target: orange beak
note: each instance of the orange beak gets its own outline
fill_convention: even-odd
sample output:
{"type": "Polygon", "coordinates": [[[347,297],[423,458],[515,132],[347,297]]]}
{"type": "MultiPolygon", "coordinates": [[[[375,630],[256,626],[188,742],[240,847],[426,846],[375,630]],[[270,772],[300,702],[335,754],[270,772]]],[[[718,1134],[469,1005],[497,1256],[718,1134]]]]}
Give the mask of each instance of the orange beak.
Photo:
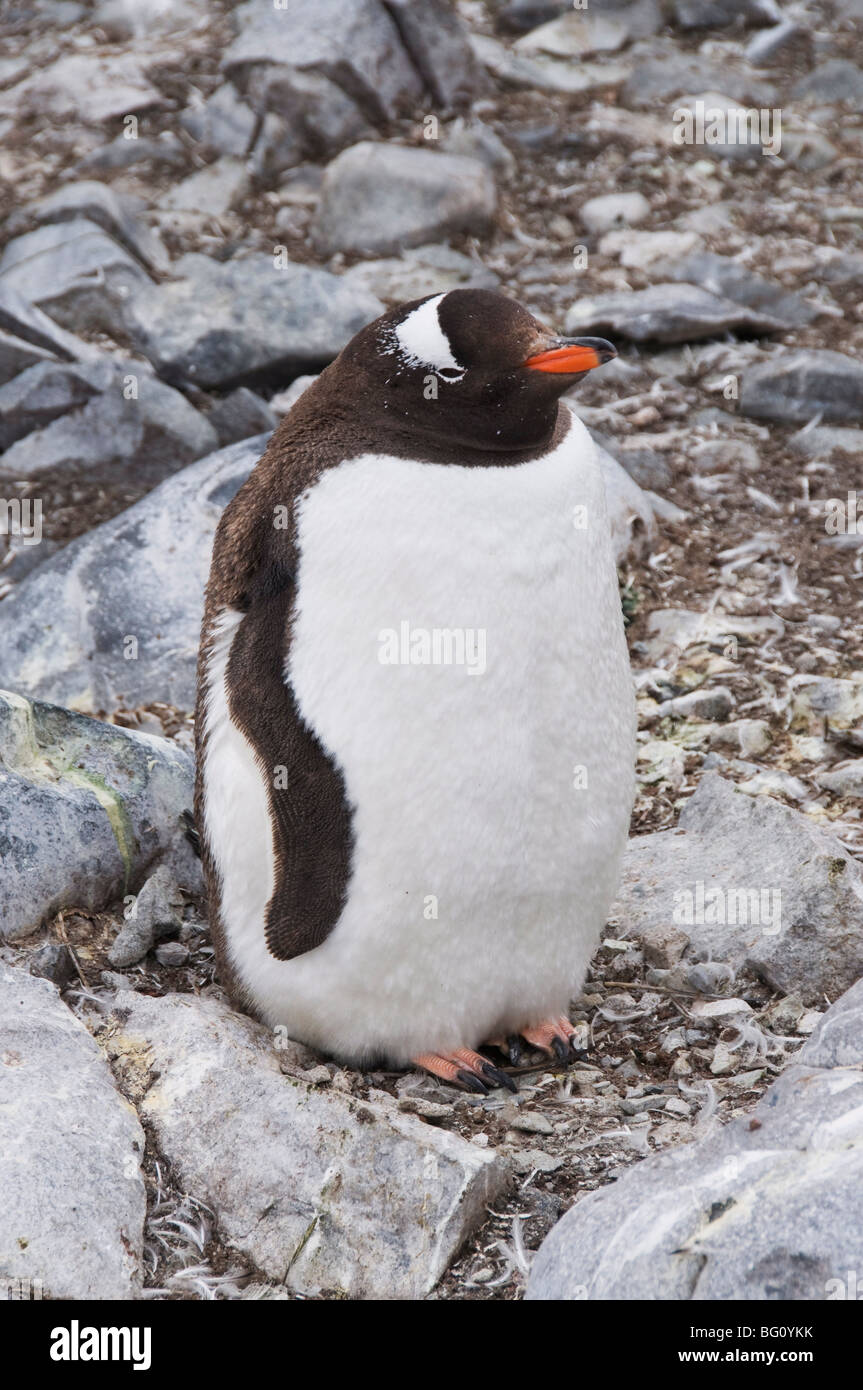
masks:
{"type": "Polygon", "coordinates": [[[530,357],[523,363],[524,367],[549,373],[580,374],[599,366],[617,357],[617,351],[611,343],[599,338],[582,338],[580,339],[559,340],[558,346],[530,357]]]}

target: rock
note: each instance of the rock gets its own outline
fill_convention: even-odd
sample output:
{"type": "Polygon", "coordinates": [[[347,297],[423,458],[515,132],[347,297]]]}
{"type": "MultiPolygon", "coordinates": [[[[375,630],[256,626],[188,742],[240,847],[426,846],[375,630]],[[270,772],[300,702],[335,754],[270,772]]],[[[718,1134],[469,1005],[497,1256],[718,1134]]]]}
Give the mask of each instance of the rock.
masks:
{"type": "Polygon", "coordinates": [[[654,717],[658,719],[668,717],[709,721],[726,719],[735,706],[732,694],[725,686],[699,689],[661,702],[657,705],[654,717]]]}
{"type": "Polygon", "coordinates": [[[153,1126],[159,1147],[184,1185],[212,1206],[221,1240],[253,1262],[267,1277],[284,1283],[294,1292],[311,1296],[321,1291],[355,1299],[424,1297],[433,1287],[471,1229],[485,1218],[485,1207],[503,1188],[506,1178],[497,1156],[389,1105],[360,1101],[332,1086],[315,1087],[281,1073],[272,1033],[217,1000],[178,994],[159,999],[129,993],[115,999],[119,1031],[108,1043],[127,1084],[143,1095],[140,1114],[153,1126]],[[386,1201],[381,1200],[381,1174],[386,1174],[386,1201]]]}
{"type": "Polygon", "coordinates": [[[694,445],[691,452],[691,463],[693,472],[699,476],[709,475],[713,473],[731,471],[757,472],[761,466],[760,455],[754,445],[746,440],[733,438],[727,439],[708,439],[694,445]]]}
{"type": "Polygon", "coordinates": [[[256,254],[221,263],[200,254],[185,255],[175,265],[178,278],[131,300],[126,320],[134,343],[167,380],[191,382],[205,388],[224,389],[273,376],[284,378],[327,364],[363,325],[383,312],[379,301],[323,270],[290,263],[278,269],[270,255],[256,254]]]}
{"type": "Polygon", "coordinates": [[[799,675],[792,679],[791,729],[796,733],[803,732],[823,736],[826,730],[834,734],[841,734],[844,741],[863,748],[863,677],[857,676],[845,679],[799,675]]]}
{"type": "Polygon", "coordinates": [[[520,1150],[513,1154],[510,1160],[510,1166],[515,1173],[526,1174],[533,1172],[546,1173],[553,1173],[563,1167],[564,1161],[562,1157],[551,1155],[544,1151],[537,1149],[520,1150]]]}
{"type": "Polygon", "coordinates": [[[639,192],[612,194],[592,198],[582,205],[580,212],[581,221],[588,232],[595,234],[600,234],[614,229],[637,224],[645,220],[650,214],[650,206],[646,198],[639,192]]]}
{"type": "Polygon", "coordinates": [[[863,981],[830,1008],[807,1043],[752,1112],[711,1131],[700,1140],[651,1156],[624,1173],[615,1183],[584,1196],[552,1230],[533,1262],[526,1296],[528,1300],[610,1299],[816,1301],[857,1297],[847,1283],[859,1260],[859,1232],[863,1216],[863,1046],[863,981]]]}
{"type": "Polygon", "coordinates": [[[63,56],[10,89],[0,96],[0,113],[19,117],[36,116],[61,122],[70,119],[86,125],[97,125],[109,120],[154,107],[164,107],[166,103],[160,92],[147,80],[141,67],[131,54],[123,53],[105,56],[88,53],[72,53],[63,56]]]}
{"type": "MultiPolygon", "coordinates": [[[[82,383],[81,390],[96,385],[99,389],[80,408],[67,410],[54,420],[13,443],[0,458],[0,474],[24,481],[57,476],[63,483],[73,479],[107,485],[120,479],[125,483],[130,472],[142,491],[156,484],[185,464],[210,452],[218,444],[215,429],[180,393],[147,372],[142,372],[139,363],[113,361],[67,369],[67,382],[73,375],[82,383]],[[133,382],[137,395],[130,394],[133,382]]],[[[43,387],[36,389],[37,398],[45,396],[43,387]]]]}
{"type": "Polygon", "coordinates": [[[304,72],[318,73],[338,83],[374,123],[382,123],[414,109],[423,94],[423,80],[405,47],[393,17],[379,0],[289,0],[278,10],[267,0],[249,0],[232,11],[238,36],[223,55],[222,66],[229,75],[255,64],[283,63],[304,72]]]}
{"type": "Polygon", "coordinates": [[[837,764],[828,771],[817,773],[818,784],[841,797],[863,798],[863,758],[859,758],[837,764]]]}
{"type": "Polygon", "coordinates": [[[318,72],[302,72],[283,64],[269,64],[253,70],[246,87],[247,100],[257,111],[267,113],[253,151],[253,164],[259,177],[270,178],[305,159],[325,159],[346,146],[374,135],[374,129],[352,96],[334,81],[318,72]]]}
{"type": "MultiPolygon", "coordinates": [[[[9,285],[0,280],[0,332],[9,344],[27,345],[40,350],[39,354],[33,353],[34,360],[46,360],[49,355],[65,361],[97,361],[102,357],[98,349],[64,330],[38,308],[26,300],[9,285]]],[[[5,358],[0,351],[0,366],[5,358]]],[[[9,380],[9,376],[4,376],[3,380],[9,380]]]]}
{"type": "Polygon", "coordinates": [[[629,78],[632,69],[626,66],[584,61],[575,62],[542,54],[527,57],[483,34],[473,34],[471,41],[473,49],[479,60],[505,85],[520,89],[527,89],[569,95],[584,94],[618,86],[629,78]]]}
{"type": "Polygon", "coordinates": [[[594,14],[588,11],[567,13],[532,30],[515,43],[516,51],[528,53],[540,52],[563,58],[582,59],[598,53],[618,51],[628,41],[629,31],[622,16],[607,16],[594,14]]]}
{"type": "Polygon", "coordinates": [[[645,549],[656,533],[656,524],[653,508],[647,495],[607,449],[598,444],[598,452],[603,475],[612,541],[616,562],[620,564],[645,549]]]}
{"type": "Polygon", "coordinates": [[[132,1108],[118,1095],[101,1051],[82,1024],[61,1001],[54,986],[19,969],[0,965],[0,1065],[4,1103],[0,1107],[0,1184],[4,1195],[0,1210],[0,1270],[4,1279],[29,1279],[44,1298],[55,1300],[130,1300],[139,1295],[146,1197],[140,1166],[144,1150],[144,1135],[132,1108]]]}
{"type": "Polygon", "coordinates": [[[180,471],[123,513],[73,541],[26,578],[0,603],[0,639],[5,680],[38,696],[83,709],[112,711],[160,700],[189,711],[195,704],[195,673],[204,591],[217,519],[264,450],[265,435],[211,455],[180,471]],[[127,636],[136,641],[137,660],[126,660],[127,636]]]}
{"type": "Polygon", "coordinates": [[[181,943],[176,941],[170,941],[157,947],[155,954],[160,965],[170,968],[179,968],[183,966],[189,961],[190,955],[189,949],[181,943]]]}
{"type": "Polygon", "coordinates": [[[481,72],[470,44],[466,26],[451,4],[433,0],[384,0],[385,8],[395,23],[407,53],[437,107],[446,110],[467,106],[483,87],[481,72]]]}
{"type": "Polygon", "coordinates": [[[672,470],[665,456],[658,451],[644,445],[641,436],[613,440],[592,430],[592,437],[599,446],[614,453],[616,459],[634,481],[643,489],[664,489],[672,483],[672,470]]]}
{"type": "Polygon", "coordinates": [[[768,107],[772,105],[776,90],[754,74],[714,62],[697,54],[681,53],[675,45],[668,54],[644,58],[636,64],[625,82],[619,95],[620,104],[628,109],[652,107],[692,92],[710,93],[722,91],[738,102],[768,107]]]}
{"type": "Polygon", "coordinates": [[[244,387],[240,387],[216,402],[207,415],[208,422],[217,433],[219,446],[223,447],[271,431],[278,423],[278,418],[262,397],[244,387]]]}
{"type": "Polygon", "coordinates": [[[49,942],[32,954],[29,960],[29,970],[31,974],[48,980],[61,990],[67,987],[77,976],[76,965],[68,946],[60,943],[49,942]]]}
{"type": "Polygon", "coordinates": [[[72,366],[49,359],[25,370],[0,388],[0,451],[8,449],[11,444],[34,430],[42,428],[67,412],[83,405],[97,393],[106,374],[100,367],[95,369],[84,366],[72,366]]]}
{"type": "Polygon", "coordinates": [[[85,155],[75,166],[75,172],[84,175],[99,175],[129,168],[138,163],[150,162],[158,168],[177,169],[185,166],[188,157],[186,148],[173,132],[163,132],[157,139],[129,139],[124,132],[115,139],[85,155]]]}
{"type": "Polygon", "coordinates": [[[772,744],[772,733],[766,720],[754,719],[735,720],[711,730],[709,744],[711,748],[727,749],[735,754],[744,758],[757,758],[763,755],[772,744]]]}
{"type": "Polygon", "coordinates": [[[449,247],[432,244],[404,252],[400,257],[359,262],[343,273],[342,279],[392,305],[455,288],[478,288],[495,289],[499,287],[498,276],[478,261],[449,247]]]}
{"type": "Polygon", "coordinates": [[[149,868],[162,861],[169,865],[181,881],[196,892],[200,886],[200,867],[182,832],[179,817],[192,802],[192,756],[167,741],[90,719],[65,709],[2,691],[0,700],[0,824],[6,870],[0,889],[2,936],[10,940],[27,936],[56,911],[72,906],[95,912],[138,885],[149,868]]]}
{"type": "Polygon", "coordinates": [[[9,383],[20,373],[40,364],[55,361],[52,355],[44,349],[0,330],[0,383],[9,383]]]}
{"type": "MultiPolygon", "coordinates": [[[[82,180],[63,185],[48,196],[16,209],[6,221],[6,229],[12,237],[41,226],[59,223],[76,223],[83,220],[100,228],[129,252],[149,270],[159,273],[169,270],[170,260],[157,235],[140,217],[141,205],[138,199],[122,195],[103,183],[93,180],[82,180]]],[[[142,142],[123,140],[126,146],[142,142]]]]}
{"type": "Polygon", "coordinates": [[[124,307],[135,291],[152,289],[152,282],[143,268],[117,243],[92,222],[80,220],[48,225],[8,242],[0,261],[0,279],[32,303],[36,304],[64,327],[91,332],[103,332],[122,342],[125,336],[124,307]]]}
{"type": "Polygon", "coordinates": [[[241,158],[246,156],[251,147],[258,123],[255,112],[242,100],[233,84],[226,81],[207,100],[186,109],[180,117],[180,124],[197,142],[213,153],[241,158]]]}
{"type": "Polygon", "coordinates": [[[673,923],[688,932],[694,949],[737,970],[746,966],[783,994],[796,990],[807,1004],[838,995],[863,973],[863,886],[859,867],[832,835],[804,815],[768,797],[743,795],[714,772],[707,772],[680,814],[679,828],[630,839],[624,863],[623,882],[613,913],[636,939],[645,927],[673,923]]]}
{"type": "Polygon", "coordinates": [[[792,87],[791,100],[817,101],[822,103],[853,102],[859,104],[863,97],[863,70],[848,59],[835,58],[821,63],[813,71],[802,78],[792,87]]]}
{"type": "Polygon", "coordinates": [[[494,180],[485,165],[467,157],[374,142],[362,142],[344,151],[328,166],[324,178],[321,201],[313,227],[314,241],[325,255],[337,250],[379,255],[465,232],[480,234],[488,230],[495,215],[497,198],[494,180]]]}
{"type": "Polygon", "coordinates": [[[527,31],[543,23],[550,21],[567,12],[570,7],[570,0],[503,0],[493,8],[496,25],[505,31],[518,33],[527,31]]]}
{"type": "Polygon", "coordinates": [[[773,27],[758,31],[746,46],[745,59],[756,66],[769,66],[800,62],[810,65],[813,60],[815,48],[813,37],[809,30],[789,19],[785,19],[773,27]]]}
{"type": "MultiPolygon", "coordinates": [[[[675,264],[698,244],[698,234],[692,231],[634,231],[626,229],[608,232],[599,244],[600,254],[618,257],[623,268],[645,269],[660,261],[664,262],[662,271],[666,272],[669,259],[675,264]]],[[[677,277],[665,273],[663,278],[672,279],[677,277]]]]}
{"type": "Polygon", "coordinates": [[[785,422],[806,422],[819,413],[825,421],[863,420],[863,366],[856,359],[828,349],[808,348],[795,351],[779,351],[768,360],[745,370],[740,397],[740,412],[750,417],[785,422]]]}
{"type": "Polygon", "coordinates": [[[137,0],[99,0],[95,10],[95,21],[115,42],[155,34],[175,33],[193,31],[206,25],[208,21],[207,11],[202,13],[195,0],[149,0],[143,8],[137,0]]]}
{"type": "Polygon", "coordinates": [[[674,0],[674,17],[677,24],[685,30],[728,26],[741,22],[745,24],[770,22],[781,17],[774,0],[674,0]]]}
{"type": "Polygon", "coordinates": [[[697,285],[713,294],[768,314],[790,326],[803,326],[818,317],[818,312],[797,295],[786,291],[783,287],[752,272],[732,258],[702,251],[674,260],[670,260],[655,267],[655,274],[669,280],[697,285]]]}
{"type": "Polygon", "coordinates": [[[300,164],[309,156],[309,144],[302,130],[293,123],[268,111],[264,118],[251,155],[250,166],[256,178],[263,183],[275,183],[282,174],[300,164]]]}
{"type": "Polygon", "coordinates": [[[789,130],[783,132],[782,147],[782,159],[792,167],[810,171],[826,168],[840,157],[840,151],[838,147],[820,132],[811,130],[789,130]]]}
{"type": "Polygon", "coordinates": [[[690,284],[663,283],[635,292],[611,292],[577,300],[566,315],[567,334],[597,334],[612,337],[616,334],[636,342],[682,343],[713,337],[734,330],[752,334],[779,331],[784,325],[771,315],[751,309],[690,284]]]}
{"type": "Polygon", "coordinates": [[[782,634],[784,626],[781,620],[775,617],[754,618],[713,611],[702,613],[681,609],[654,610],[648,619],[648,629],[651,639],[645,644],[647,658],[655,664],[669,657],[676,659],[683,653],[694,647],[712,646],[724,651],[730,646],[735,649],[735,644],[750,645],[782,634]]]}
{"type": "Polygon", "coordinates": [[[504,179],[512,178],[516,172],[517,166],[515,158],[493,128],[478,120],[467,121],[459,116],[446,130],[444,142],[446,152],[477,159],[486,164],[493,173],[504,179]]]}
{"type": "Polygon", "coordinates": [[[172,187],[159,199],[159,206],[166,210],[195,212],[202,217],[216,217],[225,215],[248,195],[251,187],[250,177],[244,160],[228,156],[223,156],[172,187]]]}
{"type": "Polygon", "coordinates": [[[690,942],[689,936],[683,931],[670,925],[658,924],[642,931],[640,939],[644,955],[645,964],[660,969],[671,969],[679,963],[690,942]]]}
{"type": "MultiPolygon", "coordinates": [[[[128,894],[124,909],[124,922],[108,953],[110,965],[123,969],[142,960],[160,937],[177,933],[181,929],[184,899],[169,865],[161,865],[149,876],[136,896],[129,901],[128,894]]],[[[184,946],[185,959],[189,954],[184,946]]]]}

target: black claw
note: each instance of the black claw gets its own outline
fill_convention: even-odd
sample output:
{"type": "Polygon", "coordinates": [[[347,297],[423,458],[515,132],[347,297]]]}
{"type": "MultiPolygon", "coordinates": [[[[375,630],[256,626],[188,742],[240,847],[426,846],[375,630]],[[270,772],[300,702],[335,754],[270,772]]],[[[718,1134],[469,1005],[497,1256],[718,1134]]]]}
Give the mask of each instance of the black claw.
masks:
{"type": "Polygon", "coordinates": [[[507,1035],[506,1042],[506,1049],[511,1065],[516,1066],[520,1065],[523,1057],[523,1050],[520,1037],[516,1034],[507,1035]]]}
{"type": "Polygon", "coordinates": [[[466,1089],[474,1093],[488,1095],[488,1089],[480,1078],[468,1071],[462,1069],[457,1072],[457,1079],[466,1089]]]}
{"type": "Polygon", "coordinates": [[[517,1092],[517,1086],[510,1076],[489,1062],[484,1062],[482,1068],[483,1072],[495,1086],[502,1086],[514,1093],[517,1092]]]}
{"type": "Polygon", "coordinates": [[[572,1057],[568,1043],[563,1041],[563,1039],[556,1035],[552,1039],[552,1048],[557,1057],[561,1061],[568,1061],[572,1057]]]}
{"type": "Polygon", "coordinates": [[[588,1060],[588,1050],[577,1045],[576,1040],[576,1034],[570,1038],[570,1048],[572,1056],[575,1060],[584,1061],[588,1060]]]}

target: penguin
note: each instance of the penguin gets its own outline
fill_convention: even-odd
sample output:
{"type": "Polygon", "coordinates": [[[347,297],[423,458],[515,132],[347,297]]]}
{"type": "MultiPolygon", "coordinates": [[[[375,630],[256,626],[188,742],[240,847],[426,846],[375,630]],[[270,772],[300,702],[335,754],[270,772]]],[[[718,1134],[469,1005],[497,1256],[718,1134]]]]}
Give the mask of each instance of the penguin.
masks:
{"type": "Polygon", "coordinates": [[[476,1093],[512,1081],[479,1047],[521,1039],[560,1058],[575,1055],[568,1003],[580,990],[615,891],[634,798],[635,705],[600,464],[588,430],[560,398],[581,376],[617,355],[604,339],[558,337],[516,301],[491,290],[456,289],[403,304],[363,328],[294,404],[218,523],[207,590],[198,666],[196,814],[219,977],[236,1003],[272,1028],[357,1068],[415,1066],[476,1093]]]}

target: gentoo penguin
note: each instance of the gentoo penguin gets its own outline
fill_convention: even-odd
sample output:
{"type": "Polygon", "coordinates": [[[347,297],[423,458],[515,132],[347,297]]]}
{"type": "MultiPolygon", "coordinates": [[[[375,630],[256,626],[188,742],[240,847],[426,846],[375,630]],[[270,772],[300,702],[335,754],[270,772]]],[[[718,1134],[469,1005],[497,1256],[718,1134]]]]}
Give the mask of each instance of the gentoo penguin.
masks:
{"type": "Polygon", "coordinates": [[[215,540],[199,659],[197,812],[219,974],[236,1001],[272,1027],[355,1066],[415,1064],[475,1091],[504,1078],[478,1046],[517,1035],[562,1057],[573,1039],[568,1002],[579,991],[615,890],[634,794],[634,701],[600,467],[590,435],[559,398],[585,372],[616,355],[603,339],[559,339],[519,304],[498,293],[465,288],[407,303],[365,326],[293,406],[220,521],[215,540]]]}

